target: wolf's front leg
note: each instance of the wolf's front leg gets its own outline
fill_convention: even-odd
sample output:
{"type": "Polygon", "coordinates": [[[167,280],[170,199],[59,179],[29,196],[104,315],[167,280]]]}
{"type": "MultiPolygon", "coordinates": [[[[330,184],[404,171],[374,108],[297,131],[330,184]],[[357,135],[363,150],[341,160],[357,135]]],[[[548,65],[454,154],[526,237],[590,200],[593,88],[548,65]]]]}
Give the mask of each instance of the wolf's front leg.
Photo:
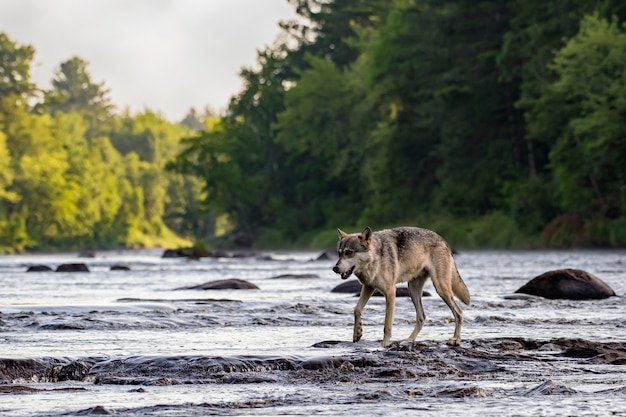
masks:
{"type": "Polygon", "coordinates": [[[358,302],[354,309],[354,319],[353,342],[357,342],[361,339],[362,335],[362,312],[369,299],[373,293],[375,289],[372,287],[364,285],[361,290],[360,296],[358,302]]]}
{"type": "Polygon", "coordinates": [[[358,314],[355,308],[355,317],[353,333],[353,342],[355,343],[359,341],[361,339],[362,335],[362,321],[361,314],[359,311],[358,314]]]}
{"type": "Polygon", "coordinates": [[[385,295],[386,305],[385,317],[384,330],[384,336],[381,344],[383,348],[389,345],[392,333],[392,328],[394,312],[396,294],[396,290],[395,286],[392,286],[385,295]]]}

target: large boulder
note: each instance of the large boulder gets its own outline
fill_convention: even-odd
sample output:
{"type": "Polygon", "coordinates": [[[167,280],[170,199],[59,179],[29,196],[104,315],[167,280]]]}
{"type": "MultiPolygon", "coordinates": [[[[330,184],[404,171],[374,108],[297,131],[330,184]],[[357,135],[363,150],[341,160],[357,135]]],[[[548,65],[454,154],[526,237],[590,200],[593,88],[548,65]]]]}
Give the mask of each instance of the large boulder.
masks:
{"type": "Polygon", "coordinates": [[[613,289],[600,279],[594,275],[585,271],[576,269],[560,269],[546,272],[534,278],[514,292],[544,297],[550,299],[572,299],[576,300],[591,299],[601,299],[616,295],[613,289]]]}

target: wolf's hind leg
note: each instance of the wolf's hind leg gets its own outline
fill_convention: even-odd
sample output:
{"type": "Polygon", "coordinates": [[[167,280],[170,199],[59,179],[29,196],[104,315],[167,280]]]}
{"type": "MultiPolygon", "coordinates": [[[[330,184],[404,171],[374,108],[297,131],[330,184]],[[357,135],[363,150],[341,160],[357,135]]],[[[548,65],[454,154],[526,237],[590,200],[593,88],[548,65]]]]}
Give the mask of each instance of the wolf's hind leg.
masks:
{"type": "Polygon", "coordinates": [[[409,294],[413,303],[415,307],[416,313],[416,322],[415,327],[410,336],[406,340],[410,341],[414,341],[421,330],[425,321],[426,317],[423,308],[422,302],[422,298],[423,288],[427,278],[426,276],[420,276],[413,280],[408,282],[408,288],[409,294]]]}
{"type": "Polygon", "coordinates": [[[365,306],[375,290],[374,287],[364,285],[361,290],[360,296],[357,304],[354,309],[354,323],[353,338],[353,342],[357,342],[361,339],[362,335],[362,312],[365,306]]]}
{"type": "Polygon", "coordinates": [[[461,339],[461,330],[463,322],[463,312],[456,302],[454,298],[452,287],[452,266],[445,263],[437,266],[431,275],[431,278],[436,291],[452,312],[455,320],[455,328],[453,336],[447,342],[448,345],[456,346],[460,345],[461,339]]]}
{"type": "Polygon", "coordinates": [[[463,322],[463,312],[456,302],[453,297],[450,293],[440,294],[440,295],[444,302],[448,305],[454,316],[455,322],[455,328],[454,333],[452,338],[447,341],[448,345],[456,346],[460,345],[461,339],[461,330],[463,322]]]}

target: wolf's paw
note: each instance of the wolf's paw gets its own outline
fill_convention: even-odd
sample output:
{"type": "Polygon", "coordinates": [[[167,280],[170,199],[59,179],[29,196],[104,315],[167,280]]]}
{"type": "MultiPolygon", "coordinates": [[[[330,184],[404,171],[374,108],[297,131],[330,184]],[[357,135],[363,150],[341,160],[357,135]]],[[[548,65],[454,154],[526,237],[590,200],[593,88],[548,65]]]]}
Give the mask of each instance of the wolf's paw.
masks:
{"type": "Polygon", "coordinates": [[[461,342],[461,338],[452,337],[454,338],[450,338],[447,342],[448,345],[453,346],[459,346],[461,342]]]}
{"type": "Polygon", "coordinates": [[[381,347],[385,348],[385,347],[389,346],[390,342],[390,340],[387,340],[383,339],[381,343],[381,347]]]}

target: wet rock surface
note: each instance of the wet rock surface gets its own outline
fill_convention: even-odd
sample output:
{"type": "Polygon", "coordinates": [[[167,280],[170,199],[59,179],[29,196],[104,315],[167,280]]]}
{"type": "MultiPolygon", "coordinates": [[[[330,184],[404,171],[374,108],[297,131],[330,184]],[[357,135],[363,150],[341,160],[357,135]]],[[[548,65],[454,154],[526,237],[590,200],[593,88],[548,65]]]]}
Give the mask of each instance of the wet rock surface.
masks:
{"type": "Polygon", "coordinates": [[[546,272],[534,278],[526,284],[518,289],[515,293],[520,293],[544,297],[550,299],[571,299],[575,300],[596,299],[603,299],[616,295],[613,289],[609,287],[606,283],[596,276],[583,270],[575,269],[561,269],[546,272]]]}
{"type": "MultiPolygon", "coordinates": [[[[256,356],[250,355],[218,357],[196,355],[182,356],[141,356],[117,358],[82,358],[75,360],[60,358],[22,359],[0,359],[0,384],[23,384],[29,382],[87,381],[99,384],[130,385],[227,384],[246,384],[253,383],[298,384],[334,382],[361,384],[386,382],[394,384],[424,379],[441,381],[486,379],[493,380],[529,379],[548,380],[572,373],[589,372],[592,365],[594,372],[603,372],[597,365],[605,365],[618,370],[626,363],[626,342],[595,342],[582,339],[556,339],[545,341],[517,338],[472,339],[455,348],[440,342],[394,342],[386,349],[373,349],[374,343],[354,343],[335,341],[323,341],[313,345],[321,354],[313,356],[256,356]],[[343,355],[324,355],[324,348],[353,347],[353,352],[343,355]]],[[[456,389],[441,391],[437,395],[456,396],[483,396],[491,395],[484,387],[465,390],[456,389]]],[[[528,395],[545,394],[549,391],[564,391],[549,384],[529,390],[528,395]]]]}

